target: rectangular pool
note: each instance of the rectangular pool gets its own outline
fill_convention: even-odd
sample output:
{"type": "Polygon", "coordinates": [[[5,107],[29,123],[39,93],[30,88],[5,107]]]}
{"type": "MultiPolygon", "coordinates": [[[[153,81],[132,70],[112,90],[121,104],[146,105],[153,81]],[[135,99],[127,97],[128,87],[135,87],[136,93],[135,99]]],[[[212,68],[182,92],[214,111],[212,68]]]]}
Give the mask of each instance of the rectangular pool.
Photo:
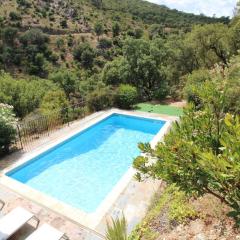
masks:
{"type": "Polygon", "coordinates": [[[150,142],[165,124],[165,121],[137,117],[114,113],[93,125],[36,157],[17,168],[7,173],[8,176],[56,199],[68,204],[73,207],[78,208],[88,213],[93,213],[127,171],[131,165],[133,160],[140,152],[137,146],[139,142],[150,142]]]}

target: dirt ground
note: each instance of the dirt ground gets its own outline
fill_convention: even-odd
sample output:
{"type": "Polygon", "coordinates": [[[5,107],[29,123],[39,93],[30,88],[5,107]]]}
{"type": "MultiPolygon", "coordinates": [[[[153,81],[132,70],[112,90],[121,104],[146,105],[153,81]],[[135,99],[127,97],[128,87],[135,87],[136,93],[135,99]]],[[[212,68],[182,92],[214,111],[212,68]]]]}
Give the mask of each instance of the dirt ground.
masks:
{"type": "Polygon", "coordinates": [[[237,229],[233,220],[225,215],[229,212],[229,208],[217,199],[209,195],[205,196],[192,201],[193,207],[198,211],[199,215],[198,219],[189,220],[189,222],[184,225],[170,226],[166,229],[166,224],[160,222],[164,221],[161,215],[159,223],[160,225],[165,226],[163,229],[159,229],[159,236],[157,240],[240,240],[240,229],[237,229]]]}

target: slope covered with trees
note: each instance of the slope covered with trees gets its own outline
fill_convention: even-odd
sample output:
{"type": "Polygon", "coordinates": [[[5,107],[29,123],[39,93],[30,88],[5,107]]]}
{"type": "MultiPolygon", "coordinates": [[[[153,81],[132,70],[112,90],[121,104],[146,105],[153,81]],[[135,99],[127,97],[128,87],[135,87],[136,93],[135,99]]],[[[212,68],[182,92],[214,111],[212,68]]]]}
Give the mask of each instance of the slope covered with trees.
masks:
{"type": "Polygon", "coordinates": [[[55,109],[60,109],[87,101],[91,111],[99,110],[110,106],[131,107],[136,101],[157,100],[164,99],[167,95],[176,98],[182,98],[183,76],[203,67],[212,68],[217,62],[226,67],[231,56],[237,53],[239,46],[239,19],[229,22],[229,18],[212,18],[185,13],[141,1],[84,0],[80,1],[41,1],[28,0],[14,1],[2,0],[0,11],[0,102],[14,106],[14,112],[19,119],[34,118],[51,113],[55,109]]]}

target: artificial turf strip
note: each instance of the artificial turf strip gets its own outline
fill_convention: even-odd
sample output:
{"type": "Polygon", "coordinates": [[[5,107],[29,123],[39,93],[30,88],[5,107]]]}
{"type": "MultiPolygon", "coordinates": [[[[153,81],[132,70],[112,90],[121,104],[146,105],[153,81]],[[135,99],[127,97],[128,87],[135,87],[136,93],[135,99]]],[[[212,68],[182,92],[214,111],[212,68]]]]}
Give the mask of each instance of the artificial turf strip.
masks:
{"type": "Polygon", "coordinates": [[[183,108],[179,107],[172,106],[166,105],[156,104],[144,103],[140,103],[136,105],[135,104],[135,109],[139,111],[148,112],[163,114],[173,116],[181,116],[183,113],[183,108]]]}

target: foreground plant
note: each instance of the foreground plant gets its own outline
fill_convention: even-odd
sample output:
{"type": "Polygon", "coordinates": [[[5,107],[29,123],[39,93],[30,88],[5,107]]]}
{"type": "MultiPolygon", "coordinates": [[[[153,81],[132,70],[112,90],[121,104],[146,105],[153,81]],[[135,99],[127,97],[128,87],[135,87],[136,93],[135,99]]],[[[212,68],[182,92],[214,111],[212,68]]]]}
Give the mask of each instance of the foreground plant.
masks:
{"type": "Polygon", "coordinates": [[[127,240],[127,223],[125,218],[124,216],[121,218],[116,218],[116,220],[112,219],[111,222],[112,222],[111,224],[107,223],[107,227],[106,238],[108,240],[127,240]]]}
{"type": "Polygon", "coordinates": [[[212,123],[211,114],[206,112],[199,112],[195,113],[193,109],[189,109],[185,114],[180,124],[175,123],[171,132],[165,138],[165,143],[159,143],[155,150],[151,149],[149,144],[141,144],[140,147],[145,156],[138,157],[134,162],[134,167],[139,170],[138,177],[140,177],[140,173],[157,178],[162,179],[171,184],[174,183],[189,194],[197,196],[207,193],[211,194],[218,198],[229,206],[235,210],[229,214],[236,219],[237,224],[240,224],[239,220],[240,214],[240,166],[239,162],[240,156],[240,124],[239,117],[234,117],[230,115],[226,115],[225,119],[217,126],[212,123]],[[154,163],[151,159],[155,159],[154,163]]]}

